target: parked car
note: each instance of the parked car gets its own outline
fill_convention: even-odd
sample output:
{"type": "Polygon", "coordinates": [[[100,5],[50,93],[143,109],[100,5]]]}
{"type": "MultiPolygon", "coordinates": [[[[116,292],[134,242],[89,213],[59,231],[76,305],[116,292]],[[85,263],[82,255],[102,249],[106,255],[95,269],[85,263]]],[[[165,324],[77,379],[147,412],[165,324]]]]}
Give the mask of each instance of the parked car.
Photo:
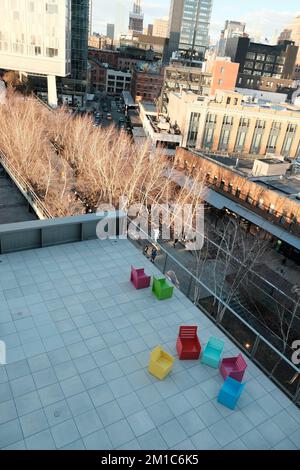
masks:
{"type": "Polygon", "coordinates": [[[112,116],[111,113],[107,113],[106,118],[107,116],[107,120],[112,120],[112,116]]]}

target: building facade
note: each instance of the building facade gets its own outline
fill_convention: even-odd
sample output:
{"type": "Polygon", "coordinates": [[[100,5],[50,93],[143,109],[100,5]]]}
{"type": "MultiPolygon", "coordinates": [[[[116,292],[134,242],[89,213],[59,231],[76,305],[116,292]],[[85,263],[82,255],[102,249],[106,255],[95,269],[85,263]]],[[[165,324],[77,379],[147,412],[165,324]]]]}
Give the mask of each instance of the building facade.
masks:
{"type": "Polygon", "coordinates": [[[89,0],[71,0],[71,76],[62,79],[60,93],[65,101],[66,99],[74,106],[83,106],[88,88],[88,49],[89,27],[89,19],[90,21],[89,8],[90,4],[89,0]]]}
{"type": "Polygon", "coordinates": [[[113,40],[109,37],[103,35],[97,34],[93,34],[95,35],[89,36],[88,42],[88,46],[89,48],[102,49],[113,49],[113,40]]]}
{"type": "Polygon", "coordinates": [[[131,73],[127,72],[118,71],[118,70],[109,69],[107,70],[106,79],[106,92],[113,95],[121,95],[123,91],[128,90],[126,91],[130,90],[131,77],[131,73]]]}
{"type": "Polygon", "coordinates": [[[171,0],[169,19],[169,29],[168,33],[169,39],[168,57],[170,58],[173,52],[179,51],[188,58],[199,57],[203,58],[209,45],[209,30],[213,0],[171,0]]]}
{"type": "Polygon", "coordinates": [[[243,95],[235,92],[217,91],[215,99],[200,97],[193,93],[183,92],[179,94],[170,92],[168,110],[168,114],[172,123],[177,122],[183,136],[182,146],[214,152],[224,152],[230,154],[263,155],[267,153],[294,158],[300,157],[300,113],[298,108],[278,106],[262,107],[255,105],[248,105],[242,102],[243,95]]]}
{"type": "Polygon", "coordinates": [[[246,24],[242,22],[236,21],[228,20],[225,22],[225,26],[224,28],[221,32],[221,34],[220,38],[218,42],[217,51],[218,56],[225,56],[226,44],[227,40],[231,38],[235,38],[242,37],[245,35],[245,30],[246,24]]]}
{"type": "Polygon", "coordinates": [[[167,113],[169,97],[170,92],[190,91],[200,96],[207,96],[214,95],[217,89],[224,90],[229,90],[233,91],[235,87],[239,64],[233,63],[227,60],[217,60],[213,61],[207,61],[204,68],[172,65],[165,67],[164,76],[164,81],[160,101],[160,111],[167,113]]]}
{"type": "Polygon", "coordinates": [[[231,38],[226,41],[225,55],[231,58],[232,61],[240,64],[239,72],[239,76],[265,77],[281,79],[292,79],[297,56],[298,52],[298,48],[293,41],[285,41],[276,45],[270,45],[251,42],[249,38],[244,37],[238,38],[231,38]]]}
{"type": "Polygon", "coordinates": [[[8,0],[1,0],[0,5],[0,60],[1,68],[11,70],[18,70],[29,73],[63,77],[71,73],[71,0],[33,0],[29,2],[8,0]]]}
{"type": "Polygon", "coordinates": [[[106,36],[112,40],[110,41],[114,41],[115,27],[115,25],[111,23],[107,23],[106,28],[106,36]]]}
{"type": "Polygon", "coordinates": [[[210,91],[210,95],[215,95],[216,90],[222,90],[233,91],[236,85],[239,68],[239,64],[238,64],[229,60],[219,58],[213,61],[207,61],[205,64],[205,71],[211,74],[212,78],[211,86],[210,91]]]}
{"type": "Polygon", "coordinates": [[[295,66],[294,74],[293,78],[297,80],[300,80],[300,15],[298,15],[285,30],[281,33],[279,37],[278,42],[282,42],[284,40],[291,40],[295,42],[295,45],[299,47],[295,66]]]}
{"type": "Polygon", "coordinates": [[[143,33],[143,26],[144,16],[141,9],[141,1],[139,0],[134,0],[133,6],[133,10],[130,12],[129,17],[129,21],[128,30],[133,33],[143,33]]]}
{"type": "Polygon", "coordinates": [[[153,36],[165,38],[169,37],[168,36],[168,20],[162,19],[154,19],[153,24],[153,36]]]}
{"type": "Polygon", "coordinates": [[[135,102],[143,101],[154,102],[157,100],[160,95],[163,83],[163,71],[161,67],[152,70],[146,67],[145,70],[139,70],[135,68],[132,73],[131,88],[131,94],[135,102]]]}

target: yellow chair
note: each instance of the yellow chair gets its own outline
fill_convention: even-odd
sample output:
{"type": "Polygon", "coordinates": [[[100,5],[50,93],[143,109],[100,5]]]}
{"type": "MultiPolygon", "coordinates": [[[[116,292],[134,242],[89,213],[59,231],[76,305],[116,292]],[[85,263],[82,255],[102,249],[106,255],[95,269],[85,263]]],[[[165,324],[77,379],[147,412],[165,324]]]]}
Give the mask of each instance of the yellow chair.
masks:
{"type": "Polygon", "coordinates": [[[173,366],[174,358],[163,350],[160,346],[156,346],[152,351],[150,355],[150,360],[148,369],[150,373],[156,377],[161,380],[167,376],[171,370],[173,366]]]}

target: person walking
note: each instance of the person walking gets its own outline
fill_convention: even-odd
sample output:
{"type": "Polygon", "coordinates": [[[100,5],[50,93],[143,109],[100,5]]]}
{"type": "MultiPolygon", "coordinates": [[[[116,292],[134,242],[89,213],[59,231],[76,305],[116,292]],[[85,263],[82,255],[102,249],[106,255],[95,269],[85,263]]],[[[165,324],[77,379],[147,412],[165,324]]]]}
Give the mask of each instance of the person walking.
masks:
{"type": "Polygon", "coordinates": [[[151,255],[151,261],[153,264],[157,255],[157,250],[155,246],[152,248],[151,255]]]}
{"type": "Polygon", "coordinates": [[[147,258],[149,258],[148,251],[149,247],[147,243],[144,248],[143,253],[146,257],[147,258]]]}

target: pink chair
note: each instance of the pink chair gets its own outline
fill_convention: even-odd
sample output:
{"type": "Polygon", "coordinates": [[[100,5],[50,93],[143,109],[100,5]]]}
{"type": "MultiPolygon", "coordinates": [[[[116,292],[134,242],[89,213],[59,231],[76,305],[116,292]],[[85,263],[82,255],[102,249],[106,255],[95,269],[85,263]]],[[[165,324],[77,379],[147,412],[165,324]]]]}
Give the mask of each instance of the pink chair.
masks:
{"type": "Polygon", "coordinates": [[[130,279],[136,289],[140,289],[149,287],[150,285],[151,277],[145,274],[144,269],[144,268],[137,269],[132,266],[131,267],[131,274],[130,279]]]}
{"type": "Polygon", "coordinates": [[[242,382],[245,371],[247,367],[247,364],[244,359],[241,353],[239,355],[235,357],[225,358],[221,361],[220,368],[220,372],[224,379],[225,381],[227,377],[231,377],[237,381],[242,382]]]}

